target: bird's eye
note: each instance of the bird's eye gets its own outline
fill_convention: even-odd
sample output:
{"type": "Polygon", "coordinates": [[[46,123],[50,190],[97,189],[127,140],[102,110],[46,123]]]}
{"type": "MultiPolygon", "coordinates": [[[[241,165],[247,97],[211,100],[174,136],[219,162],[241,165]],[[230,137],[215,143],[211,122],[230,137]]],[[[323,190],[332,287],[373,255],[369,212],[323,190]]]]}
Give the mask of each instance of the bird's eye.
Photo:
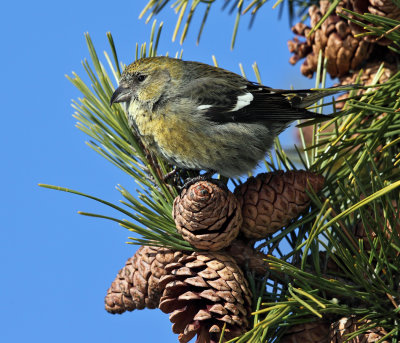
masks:
{"type": "Polygon", "coordinates": [[[143,82],[146,78],[148,76],[140,74],[139,74],[137,75],[137,79],[139,82],[143,82]]]}

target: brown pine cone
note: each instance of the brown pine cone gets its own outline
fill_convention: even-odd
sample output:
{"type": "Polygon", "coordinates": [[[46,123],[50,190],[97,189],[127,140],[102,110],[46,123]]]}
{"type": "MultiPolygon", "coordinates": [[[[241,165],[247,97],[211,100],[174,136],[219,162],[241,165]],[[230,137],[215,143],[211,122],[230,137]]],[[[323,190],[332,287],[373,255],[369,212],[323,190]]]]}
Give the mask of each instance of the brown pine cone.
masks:
{"type": "Polygon", "coordinates": [[[333,78],[347,74],[351,69],[355,69],[364,61],[368,58],[372,50],[372,46],[368,42],[361,38],[354,37],[346,20],[333,13],[326,19],[319,29],[317,29],[309,38],[307,36],[311,29],[317,24],[327,11],[330,5],[329,0],[321,0],[319,8],[314,5],[309,8],[311,27],[306,26],[303,24],[297,24],[291,29],[294,33],[305,38],[307,41],[301,42],[296,38],[292,41],[288,41],[289,51],[295,54],[290,59],[290,64],[294,64],[302,58],[306,58],[301,67],[302,74],[311,78],[318,67],[318,59],[319,51],[322,50],[323,58],[327,57],[327,71],[333,78]]]}
{"type": "Polygon", "coordinates": [[[280,341],[280,343],[328,343],[329,335],[329,324],[325,322],[321,321],[317,321],[313,322],[307,323],[291,326],[287,331],[280,341]]]}
{"type": "MultiPolygon", "coordinates": [[[[381,54],[376,54],[374,59],[369,59],[361,68],[339,77],[339,84],[343,86],[356,84],[356,80],[359,84],[367,86],[373,83],[381,64],[384,63],[383,73],[377,83],[381,84],[389,80],[398,70],[399,63],[396,54],[382,50],[385,48],[379,47],[381,54]]],[[[312,125],[306,126],[296,131],[296,138],[299,143],[300,141],[300,130],[301,130],[307,146],[312,145],[314,133],[314,128],[312,125]]],[[[344,93],[336,98],[335,106],[338,110],[342,110],[346,104],[345,100],[349,97],[349,93],[344,93]]],[[[319,133],[321,134],[328,133],[334,130],[336,125],[332,124],[319,133]]],[[[360,89],[355,93],[358,95],[365,93],[366,89],[360,89]]],[[[376,48],[375,53],[378,52],[376,48]]]]}
{"type": "Polygon", "coordinates": [[[242,217],[237,200],[232,193],[227,190],[221,188],[212,182],[204,181],[199,181],[183,191],[174,201],[173,212],[173,216],[178,231],[186,241],[198,249],[210,251],[217,251],[229,246],[239,233],[239,229],[242,223],[242,217]]]}
{"type": "Polygon", "coordinates": [[[254,249],[253,244],[242,241],[236,238],[226,250],[228,254],[232,256],[240,267],[243,269],[249,269],[250,271],[254,271],[255,275],[262,277],[268,272],[269,268],[269,264],[265,260],[267,257],[267,255],[261,252],[254,249]]]}
{"type": "MultiPolygon", "coordinates": [[[[387,53],[387,58],[380,56],[381,57],[377,60],[368,61],[362,69],[361,75],[359,79],[359,83],[366,86],[373,84],[376,75],[383,61],[384,63],[384,71],[379,80],[377,84],[381,84],[385,82],[398,71],[398,65],[397,61],[393,60],[387,53]]],[[[348,74],[339,77],[340,85],[348,85],[355,84],[359,76],[360,69],[348,74]]],[[[335,100],[337,101],[336,106],[337,109],[343,109],[345,102],[340,100],[344,100],[348,98],[348,93],[341,95],[335,100]]],[[[363,94],[366,90],[361,90],[357,91],[357,95],[363,94]]]]}
{"type": "MultiPolygon", "coordinates": [[[[361,14],[369,13],[380,16],[396,20],[400,20],[400,8],[391,0],[349,0],[345,1],[342,1],[340,5],[337,9],[337,12],[340,12],[342,7],[361,14]]],[[[386,46],[392,43],[392,41],[384,37],[379,37],[368,35],[362,37],[365,41],[382,45],[386,46]]],[[[363,27],[354,23],[349,20],[348,23],[353,35],[361,34],[366,32],[363,27]]],[[[360,18],[355,16],[348,12],[344,12],[345,15],[353,19],[360,21],[362,21],[360,18]]]]}
{"type": "MultiPolygon", "coordinates": [[[[362,328],[362,326],[368,325],[369,321],[360,321],[360,319],[353,316],[349,317],[344,317],[335,323],[331,324],[329,337],[330,337],[329,343],[369,343],[376,342],[386,335],[388,333],[381,327],[379,327],[367,330],[365,333],[361,334],[350,340],[348,340],[348,335],[362,328]]],[[[384,339],[381,343],[389,343],[389,340],[384,339]]]]}
{"type": "Polygon", "coordinates": [[[265,173],[260,174],[255,177],[250,177],[246,182],[235,189],[234,193],[238,199],[242,209],[243,221],[241,232],[249,239],[261,239],[272,234],[286,225],[293,219],[306,210],[310,203],[310,199],[306,192],[308,188],[307,180],[310,183],[315,192],[319,192],[323,188],[324,178],[320,175],[305,171],[275,171],[277,172],[265,173]]]}
{"type": "Polygon", "coordinates": [[[197,334],[197,343],[218,342],[224,324],[226,324],[224,339],[231,339],[243,333],[248,325],[248,319],[251,309],[251,294],[246,280],[241,270],[231,256],[218,252],[194,252],[180,258],[176,263],[172,263],[166,266],[167,275],[161,278],[160,286],[165,288],[158,307],[165,313],[170,313],[170,320],[173,324],[172,329],[174,333],[179,333],[179,343],[187,343],[197,334]]]}
{"type": "Polygon", "coordinates": [[[160,298],[163,290],[159,285],[160,278],[166,274],[165,266],[183,256],[181,252],[175,252],[166,248],[161,248],[146,246],[142,246],[136,251],[135,255],[127,260],[125,267],[120,270],[116,278],[112,283],[105,298],[105,309],[109,312],[113,314],[147,308],[153,309],[158,307],[160,298]]]}
{"type": "MultiPolygon", "coordinates": [[[[367,62],[365,66],[362,69],[363,71],[360,77],[360,81],[359,82],[363,85],[371,85],[373,82],[377,72],[380,66],[383,61],[381,60],[379,61],[373,61],[367,62]]],[[[379,78],[379,83],[383,83],[385,82],[398,71],[398,67],[396,62],[391,63],[384,61],[384,70],[382,75],[380,79],[379,78]]],[[[350,85],[355,83],[359,75],[359,69],[353,73],[345,75],[339,78],[340,85],[350,85]]]]}

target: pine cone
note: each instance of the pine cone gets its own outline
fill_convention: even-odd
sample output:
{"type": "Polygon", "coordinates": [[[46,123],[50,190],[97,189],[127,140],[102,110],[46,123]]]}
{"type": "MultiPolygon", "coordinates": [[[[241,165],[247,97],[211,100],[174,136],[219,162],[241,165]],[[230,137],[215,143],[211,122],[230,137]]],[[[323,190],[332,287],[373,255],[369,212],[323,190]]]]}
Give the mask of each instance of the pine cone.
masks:
{"type": "Polygon", "coordinates": [[[180,196],[175,198],[173,210],[173,215],[177,229],[184,239],[198,249],[210,251],[216,251],[228,246],[238,235],[240,226],[242,222],[242,216],[236,199],[232,193],[227,190],[222,189],[213,183],[206,181],[200,181],[186,189],[183,190],[180,196]]]}
{"type": "Polygon", "coordinates": [[[211,252],[194,252],[180,258],[176,263],[172,263],[166,266],[167,275],[161,278],[160,286],[165,288],[159,306],[162,311],[170,314],[170,320],[173,324],[172,328],[174,333],[179,333],[179,343],[187,343],[197,334],[197,343],[202,343],[218,341],[223,327],[226,322],[224,338],[231,339],[243,333],[247,326],[251,308],[251,296],[247,282],[242,272],[232,257],[223,253],[211,252]]]}
{"type": "Polygon", "coordinates": [[[268,235],[272,234],[286,225],[293,219],[306,210],[310,203],[310,199],[306,192],[308,188],[308,180],[315,192],[319,192],[323,188],[324,178],[320,175],[305,171],[275,171],[277,172],[259,174],[255,177],[250,177],[246,182],[235,189],[234,193],[238,199],[242,209],[243,221],[241,232],[249,239],[260,239],[264,238],[268,235]]]}
{"type": "MultiPolygon", "coordinates": [[[[384,58],[381,54],[380,59],[376,60],[368,61],[362,69],[361,75],[359,79],[360,84],[367,86],[372,84],[379,69],[382,62],[384,62],[384,71],[379,80],[377,84],[381,84],[389,80],[398,70],[398,64],[395,59],[391,58],[392,54],[386,54],[384,58]]],[[[344,75],[341,77],[339,79],[341,85],[348,85],[355,84],[361,70],[355,70],[353,73],[344,75]]],[[[340,100],[344,100],[348,98],[348,93],[341,95],[335,100],[337,101],[336,106],[337,109],[343,109],[345,102],[340,100]]],[[[363,94],[366,90],[358,90],[357,95],[363,94]]]]}
{"type": "Polygon", "coordinates": [[[328,343],[329,333],[329,324],[322,321],[316,321],[314,322],[306,323],[292,326],[287,330],[285,334],[280,341],[280,343],[328,343]]]}
{"type": "MultiPolygon", "coordinates": [[[[378,61],[373,61],[369,62],[363,67],[363,71],[360,77],[360,83],[364,85],[370,85],[372,84],[377,72],[378,71],[383,60],[378,61]]],[[[384,71],[380,79],[379,78],[379,83],[384,83],[392,76],[397,72],[398,68],[396,61],[392,63],[388,62],[384,62],[384,71]]],[[[359,69],[353,73],[345,75],[339,78],[340,84],[343,85],[350,85],[355,83],[359,75],[359,69]]]]}
{"type": "Polygon", "coordinates": [[[327,71],[333,78],[347,74],[351,69],[355,69],[364,61],[368,58],[372,50],[371,44],[363,39],[354,37],[346,20],[334,13],[329,16],[320,27],[310,37],[306,37],[312,28],[316,25],[328,10],[330,2],[326,0],[321,0],[319,8],[314,5],[309,8],[309,13],[311,20],[311,28],[302,24],[297,24],[292,27],[292,32],[307,39],[305,42],[301,42],[296,38],[292,41],[288,42],[289,51],[295,54],[290,59],[290,64],[294,64],[302,58],[306,58],[301,67],[302,74],[311,78],[318,67],[318,59],[319,51],[322,51],[323,57],[327,57],[327,71]]]}
{"type": "MultiPolygon", "coordinates": [[[[368,329],[365,333],[361,334],[350,340],[348,340],[348,335],[362,328],[362,326],[368,325],[369,321],[362,321],[361,320],[353,316],[351,317],[344,317],[339,320],[331,325],[330,330],[330,343],[369,343],[376,342],[388,333],[381,327],[377,327],[372,329],[368,329]]],[[[389,343],[389,340],[385,340],[380,343],[389,343]]]]}
{"type": "Polygon", "coordinates": [[[268,272],[269,268],[269,264],[265,260],[267,257],[267,255],[261,252],[254,249],[253,244],[245,242],[236,238],[227,249],[227,253],[233,257],[239,266],[243,269],[248,269],[254,271],[255,275],[262,277],[268,272]]]}
{"type": "Polygon", "coordinates": [[[160,298],[163,290],[159,285],[160,278],[166,274],[165,265],[175,261],[182,256],[182,252],[174,252],[166,248],[159,248],[146,246],[142,246],[136,251],[135,255],[127,260],[125,267],[120,270],[116,278],[109,289],[105,298],[105,307],[107,311],[114,314],[118,313],[120,314],[126,311],[131,311],[138,309],[148,308],[153,309],[158,307],[160,298]]]}
{"type": "MultiPolygon", "coordinates": [[[[354,12],[362,14],[369,13],[380,16],[396,20],[400,20],[400,8],[391,0],[349,0],[341,2],[341,6],[354,12]]],[[[392,43],[392,41],[386,38],[382,37],[383,38],[367,35],[362,37],[365,41],[382,45],[386,46],[392,43]]],[[[353,35],[361,34],[366,32],[363,27],[354,23],[349,20],[348,23],[353,35]]],[[[362,21],[360,18],[353,15],[351,13],[345,12],[345,15],[350,18],[362,21]]],[[[341,10],[338,6],[337,10],[338,12],[341,10]]],[[[368,23],[369,25],[372,23],[368,23]]]]}

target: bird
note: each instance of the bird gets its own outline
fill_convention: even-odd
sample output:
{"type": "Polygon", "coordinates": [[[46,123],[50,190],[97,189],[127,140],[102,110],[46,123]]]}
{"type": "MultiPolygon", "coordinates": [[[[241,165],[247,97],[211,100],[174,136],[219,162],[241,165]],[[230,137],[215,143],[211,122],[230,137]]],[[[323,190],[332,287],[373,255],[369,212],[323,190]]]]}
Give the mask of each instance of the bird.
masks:
{"type": "Polygon", "coordinates": [[[216,173],[228,178],[237,178],[253,171],[273,145],[274,138],[289,126],[294,120],[315,118],[325,120],[332,117],[307,110],[307,108],[322,98],[344,90],[339,87],[333,87],[323,90],[314,89],[292,90],[274,89],[249,80],[233,72],[203,63],[160,56],[139,59],[126,67],[121,75],[118,87],[110,97],[110,107],[115,103],[124,103],[128,122],[131,128],[149,150],[177,168],[188,170],[204,171],[209,175],[216,173]]]}

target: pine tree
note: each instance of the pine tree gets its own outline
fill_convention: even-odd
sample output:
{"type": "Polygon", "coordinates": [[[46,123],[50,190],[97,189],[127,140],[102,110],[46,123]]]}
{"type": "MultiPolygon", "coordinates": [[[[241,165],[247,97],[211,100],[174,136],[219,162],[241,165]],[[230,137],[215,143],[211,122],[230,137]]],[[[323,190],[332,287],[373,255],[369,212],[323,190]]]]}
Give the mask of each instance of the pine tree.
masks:
{"type": "MultiPolygon", "coordinates": [[[[159,307],[168,314],[181,343],[197,336],[197,342],[310,342],[399,342],[400,278],[400,75],[398,66],[400,50],[400,3],[396,0],[277,1],[277,6],[289,6],[290,20],[303,19],[291,29],[298,36],[288,43],[293,55],[290,62],[295,63],[304,58],[300,71],[307,77],[316,76],[317,83],[323,88],[327,73],[338,78],[341,85],[359,83],[364,86],[329,104],[338,114],[326,123],[299,123],[300,146],[296,153],[286,152],[276,139],[274,152],[265,161],[267,172],[242,183],[238,180],[226,180],[233,192],[206,184],[196,184],[184,194],[177,189],[188,175],[179,174],[174,183],[167,183],[163,177],[174,168],[150,153],[129,128],[122,105],[109,107],[109,99],[124,67],[118,59],[112,35],[107,33],[112,56],[105,53],[105,63],[100,61],[89,34],[86,38],[91,60],[82,62],[92,85],[88,85],[75,73],[69,79],[84,96],[73,103],[79,128],[92,138],[88,145],[133,178],[141,188],[135,196],[122,187],[118,188],[124,200],[119,205],[70,189],[47,185],[43,186],[84,196],[113,207],[129,220],[88,213],[80,214],[112,220],[134,233],[130,243],[142,246],[120,271],[106,295],[106,309],[112,313],[159,307]],[[303,23],[309,17],[309,25],[303,23]],[[196,210],[200,215],[191,215],[196,210]]],[[[183,25],[180,41],[184,40],[194,12],[201,8],[205,10],[198,36],[199,40],[214,1],[178,0],[173,5],[178,14],[174,40],[183,25]]],[[[267,1],[253,0],[246,6],[243,0],[225,1],[236,13],[232,39],[233,49],[240,19],[246,15],[254,16],[267,1]]],[[[136,47],[136,58],[156,55],[163,27],[154,21],[149,42],[136,47]]],[[[141,15],[148,14],[148,21],[165,9],[170,0],[150,0],[141,15]]]]}

